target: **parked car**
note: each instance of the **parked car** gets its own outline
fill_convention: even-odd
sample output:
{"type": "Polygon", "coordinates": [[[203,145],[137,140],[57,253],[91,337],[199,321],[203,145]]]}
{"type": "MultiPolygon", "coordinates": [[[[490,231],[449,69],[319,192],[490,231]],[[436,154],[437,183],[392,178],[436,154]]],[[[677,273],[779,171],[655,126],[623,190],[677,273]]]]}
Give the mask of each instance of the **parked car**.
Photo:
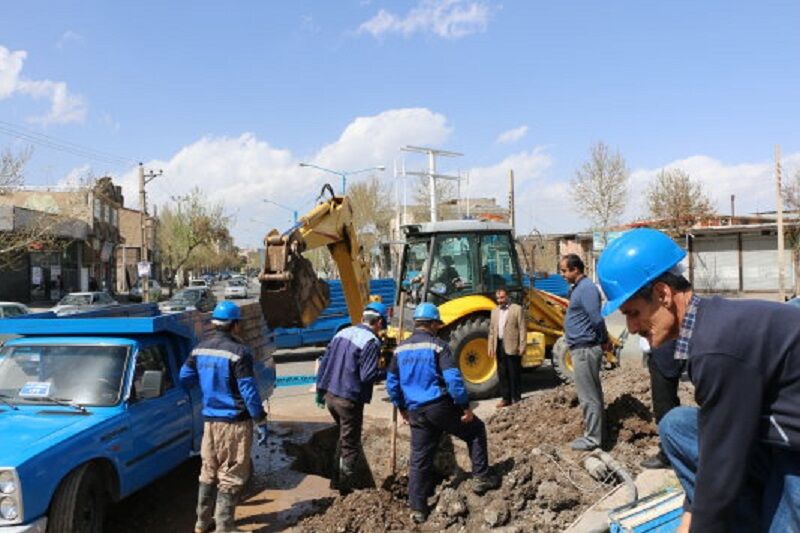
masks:
{"type": "MultiPolygon", "coordinates": [[[[149,280],[149,301],[156,302],[161,299],[162,289],[157,280],[149,280]]],[[[129,294],[129,298],[131,301],[138,302],[142,300],[142,284],[140,279],[131,289],[129,294]]]]}
{"type": "Polygon", "coordinates": [[[211,284],[205,279],[203,278],[194,278],[189,280],[188,288],[189,287],[210,287],[211,284]]]}
{"type": "Polygon", "coordinates": [[[177,312],[198,310],[204,312],[212,311],[217,302],[216,297],[208,287],[188,287],[179,291],[169,300],[159,305],[162,312],[177,312]]]}
{"type": "Polygon", "coordinates": [[[226,299],[241,298],[248,298],[248,289],[246,281],[239,279],[231,279],[227,284],[224,291],[224,296],[226,299]]]}
{"type": "Polygon", "coordinates": [[[57,305],[50,310],[60,316],[95,310],[120,305],[108,293],[100,291],[96,292],[79,292],[69,293],[60,300],[57,305]]]}
{"type": "Polygon", "coordinates": [[[31,312],[28,307],[22,304],[14,302],[0,302],[0,318],[9,318],[22,315],[30,314],[31,312]]]}

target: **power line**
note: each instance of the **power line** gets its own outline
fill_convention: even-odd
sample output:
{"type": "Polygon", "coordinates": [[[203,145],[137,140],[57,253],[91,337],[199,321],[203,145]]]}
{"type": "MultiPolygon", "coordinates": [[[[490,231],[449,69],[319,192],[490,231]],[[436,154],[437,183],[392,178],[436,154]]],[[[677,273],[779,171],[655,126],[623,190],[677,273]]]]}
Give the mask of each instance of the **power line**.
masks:
{"type": "Polygon", "coordinates": [[[4,134],[47,148],[109,164],[127,164],[136,163],[136,160],[111,153],[91,148],[75,143],[44,134],[32,131],[15,124],[0,120],[0,133],[4,134]]]}

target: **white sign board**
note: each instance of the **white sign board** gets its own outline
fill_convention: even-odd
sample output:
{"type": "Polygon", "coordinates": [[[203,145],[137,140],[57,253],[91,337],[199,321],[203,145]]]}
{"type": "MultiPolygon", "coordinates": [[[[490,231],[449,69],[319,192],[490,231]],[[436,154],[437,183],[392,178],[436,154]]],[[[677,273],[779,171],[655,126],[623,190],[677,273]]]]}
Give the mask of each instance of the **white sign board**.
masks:
{"type": "Polygon", "coordinates": [[[33,267],[32,270],[32,277],[31,281],[32,285],[40,285],[42,282],[42,268],[40,267],[33,267]]]}
{"type": "Polygon", "coordinates": [[[151,262],[137,262],[138,277],[150,277],[151,273],[151,262]]]}

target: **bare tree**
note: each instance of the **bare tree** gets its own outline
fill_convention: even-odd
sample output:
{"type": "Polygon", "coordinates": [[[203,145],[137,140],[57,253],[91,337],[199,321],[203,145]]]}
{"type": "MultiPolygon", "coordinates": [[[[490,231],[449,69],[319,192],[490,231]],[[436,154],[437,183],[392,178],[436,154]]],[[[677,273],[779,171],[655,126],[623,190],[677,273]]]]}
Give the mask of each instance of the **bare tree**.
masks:
{"type": "Polygon", "coordinates": [[[159,214],[159,224],[158,243],[161,254],[162,265],[166,271],[170,292],[173,286],[175,274],[198,258],[204,247],[227,237],[230,219],[224,215],[222,206],[218,204],[210,204],[203,193],[199,188],[195,188],[186,196],[177,198],[175,204],[165,206],[159,214]]]}
{"type": "Polygon", "coordinates": [[[626,208],[629,172],[624,159],[618,150],[612,153],[607,145],[602,141],[597,143],[591,148],[589,160],[584,163],[571,181],[572,197],[576,211],[590,219],[596,228],[605,229],[618,220],[626,208]]]}
{"type": "Polygon", "coordinates": [[[0,155],[0,195],[6,194],[12,190],[24,185],[24,169],[33,152],[31,146],[14,153],[11,149],[5,148],[0,155]]]}
{"type": "Polygon", "coordinates": [[[77,197],[60,205],[57,211],[47,212],[15,207],[13,195],[25,184],[25,167],[34,151],[29,147],[16,152],[5,148],[0,155],[0,204],[11,206],[8,231],[0,231],[0,269],[17,269],[26,253],[32,249],[54,251],[62,251],[70,242],[68,235],[73,233],[75,226],[79,224],[80,210],[86,204],[77,197]]]}
{"type": "Polygon", "coordinates": [[[695,180],[683,169],[662,170],[649,186],[647,194],[647,201],[650,217],[663,221],[669,231],[675,235],[681,234],[698,222],[713,215],[714,209],[711,200],[705,192],[699,182],[695,180]]]}

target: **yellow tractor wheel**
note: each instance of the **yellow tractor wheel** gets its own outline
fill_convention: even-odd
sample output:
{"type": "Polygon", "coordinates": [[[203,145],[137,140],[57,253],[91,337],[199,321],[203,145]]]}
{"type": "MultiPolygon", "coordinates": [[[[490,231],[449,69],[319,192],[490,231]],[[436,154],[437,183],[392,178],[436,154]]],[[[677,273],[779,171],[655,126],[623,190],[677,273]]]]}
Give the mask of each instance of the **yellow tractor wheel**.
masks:
{"type": "Polygon", "coordinates": [[[477,399],[489,397],[496,394],[499,386],[496,359],[489,357],[488,348],[489,319],[485,317],[480,317],[466,320],[452,330],[449,339],[449,344],[457,364],[464,378],[465,383],[471,397],[477,399]]]}
{"type": "Polygon", "coordinates": [[[571,383],[574,379],[574,370],[572,356],[571,352],[563,336],[557,339],[552,349],[552,362],[555,373],[562,382],[567,383],[571,383]]]}

